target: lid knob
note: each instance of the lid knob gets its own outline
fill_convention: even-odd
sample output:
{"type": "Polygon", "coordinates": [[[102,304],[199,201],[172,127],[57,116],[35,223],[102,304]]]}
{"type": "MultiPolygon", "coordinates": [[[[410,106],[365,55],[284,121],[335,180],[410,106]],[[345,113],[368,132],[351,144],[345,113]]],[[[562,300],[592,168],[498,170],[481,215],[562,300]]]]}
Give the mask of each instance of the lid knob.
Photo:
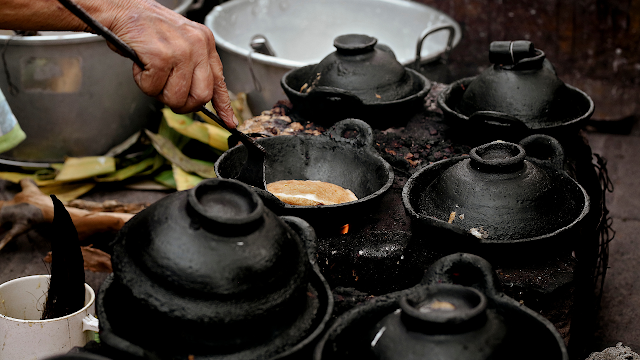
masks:
{"type": "Polygon", "coordinates": [[[207,228],[211,228],[212,232],[222,236],[232,234],[236,236],[250,233],[263,222],[264,205],[258,196],[241,183],[230,181],[223,181],[219,179],[212,179],[202,183],[190,190],[187,197],[190,208],[201,218],[201,225],[207,228]]]}
{"type": "Polygon", "coordinates": [[[494,64],[507,65],[515,65],[522,59],[536,56],[536,51],[532,42],[523,40],[519,40],[517,41],[495,41],[490,44],[489,55],[489,61],[494,64]]]}
{"type": "Polygon", "coordinates": [[[474,168],[487,173],[510,173],[522,169],[524,165],[524,161],[526,153],[524,149],[519,145],[502,141],[496,141],[474,148],[470,151],[471,165],[474,168]]]}
{"type": "Polygon", "coordinates": [[[338,53],[351,55],[365,53],[373,50],[378,41],[377,38],[366,35],[358,34],[348,34],[339,36],[334,39],[334,46],[337,49],[338,53]]]}

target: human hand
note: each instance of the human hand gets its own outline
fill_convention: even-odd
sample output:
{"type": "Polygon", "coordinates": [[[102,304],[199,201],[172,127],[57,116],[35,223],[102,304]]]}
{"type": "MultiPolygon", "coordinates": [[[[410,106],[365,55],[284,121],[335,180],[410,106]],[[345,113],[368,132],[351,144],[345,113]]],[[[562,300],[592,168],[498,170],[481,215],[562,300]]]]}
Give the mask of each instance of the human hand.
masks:
{"type": "Polygon", "coordinates": [[[151,0],[123,1],[126,6],[119,6],[115,11],[111,24],[105,24],[108,28],[133,49],[145,66],[144,70],[134,63],[133,68],[133,76],[140,89],[146,94],[155,97],[167,105],[176,113],[185,113],[194,111],[210,100],[218,114],[228,127],[235,128],[237,124],[231,105],[222,70],[222,64],[216,51],[214,38],[210,30],[205,26],[190,20],[151,0]]]}

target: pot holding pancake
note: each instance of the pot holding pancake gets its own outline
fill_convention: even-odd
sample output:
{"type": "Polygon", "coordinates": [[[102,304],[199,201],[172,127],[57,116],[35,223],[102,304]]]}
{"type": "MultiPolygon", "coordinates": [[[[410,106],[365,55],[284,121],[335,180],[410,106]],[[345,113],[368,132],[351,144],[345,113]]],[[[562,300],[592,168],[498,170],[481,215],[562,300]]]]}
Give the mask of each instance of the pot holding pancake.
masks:
{"type": "MultiPolygon", "coordinates": [[[[352,192],[358,200],[334,204],[326,204],[318,201],[316,205],[293,205],[285,203],[268,191],[253,188],[272,211],[279,215],[288,215],[300,217],[314,225],[317,231],[347,224],[355,217],[360,218],[375,209],[375,203],[392,184],[394,177],[393,169],[373,148],[373,134],[370,126],[363,121],[355,119],[346,119],[337,123],[324,134],[316,136],[303,135],[295,136],[279,136],[257,140],[267,151],[264,174],[265,188],[272,183],[284,180],[305,180],[320,181],[339,186],[352,192]]],[[[247,150],[244,145],[238,145],[224,153],[216,162],[215,167],[216,174],[221,178],[235,178],[247,158],[247,150]]],[[[314,199],[314,194],[294,194],[314,199]]]]}

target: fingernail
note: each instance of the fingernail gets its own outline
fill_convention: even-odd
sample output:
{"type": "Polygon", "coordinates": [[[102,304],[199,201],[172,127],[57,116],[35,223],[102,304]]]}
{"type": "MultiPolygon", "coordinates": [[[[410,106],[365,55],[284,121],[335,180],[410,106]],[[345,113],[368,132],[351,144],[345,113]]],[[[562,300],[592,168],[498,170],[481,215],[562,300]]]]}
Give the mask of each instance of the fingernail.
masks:
{"type": "Polygon", "coordinates": [[[234,115],[232,119],[234,124],[237,126],[239,125],[239,123],[235,115],[234,115]]]}

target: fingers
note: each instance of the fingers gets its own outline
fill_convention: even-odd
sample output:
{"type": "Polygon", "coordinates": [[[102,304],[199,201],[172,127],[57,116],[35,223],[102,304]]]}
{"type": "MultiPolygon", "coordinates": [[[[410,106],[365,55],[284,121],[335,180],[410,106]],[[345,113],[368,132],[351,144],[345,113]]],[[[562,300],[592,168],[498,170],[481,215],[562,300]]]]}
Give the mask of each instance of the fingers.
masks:
{"type": "Polygon", "coordinates": [[[157,98],[178,113],[192,112],[212,99],[214,107],[226,125],[235,129],[237,122],[234,116],[222,71],[222,65],[215,48],[215,43],[212,32],[204,25],[193,22],[170,10],[159,6],[151,6],[124,20],[121,17],[112,30],[131,46],[145,66],[144,70],[133,64],[133,76],[140,89],[146,94],[157,98]]]}
{"type": "Polygon", "coordinates": [[[226,84],[224,81],[224,76],[222,70],[222,65],[214,46],[213,50],[214,54],[210,56],[212,63],[213,74],[214,80],[212,104],[220,117],[228,127],[233,128],[237,127],[238,121],[235,117],[231,104],[226,84]]]}

